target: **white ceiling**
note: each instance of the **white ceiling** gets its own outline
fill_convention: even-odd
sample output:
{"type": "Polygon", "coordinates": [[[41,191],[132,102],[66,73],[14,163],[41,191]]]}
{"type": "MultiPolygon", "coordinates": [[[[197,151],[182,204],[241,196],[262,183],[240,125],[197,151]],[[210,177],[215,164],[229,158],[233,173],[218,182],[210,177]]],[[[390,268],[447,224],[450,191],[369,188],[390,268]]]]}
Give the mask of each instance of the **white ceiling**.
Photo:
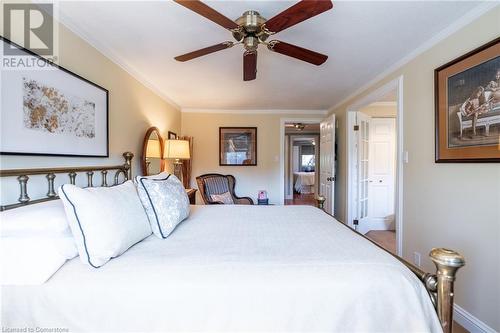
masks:
{"type": "MultiPolygon", "coordinates": [[[[337,1],[331,10],[279,33],[274,38],[327,54],[329,58],[326,63],[319,67],[268,51],[264,46],[259,47],[257,80],[247,82],[242,81],[242,48],[239,46],[184,63],[177,62],[172,58],[181,54],[231,39],[230,33],[221,27],[175,3],[162,1],[111,1],[107,2],[69,1],[59,3],[61,21],[88,40],[96,47],[150,84],[158,91],[183,108],[224,109],[291,109],[314,110],[328,109],[386,70],[481,3],[456,1],[438,2],[415,1],[397,2],[346,2],[337,1]]],[[[267,19],[292,5],[290,1],[206,1],[209,5],[234,20],[248,9],[258,10],[267,19]]]]}

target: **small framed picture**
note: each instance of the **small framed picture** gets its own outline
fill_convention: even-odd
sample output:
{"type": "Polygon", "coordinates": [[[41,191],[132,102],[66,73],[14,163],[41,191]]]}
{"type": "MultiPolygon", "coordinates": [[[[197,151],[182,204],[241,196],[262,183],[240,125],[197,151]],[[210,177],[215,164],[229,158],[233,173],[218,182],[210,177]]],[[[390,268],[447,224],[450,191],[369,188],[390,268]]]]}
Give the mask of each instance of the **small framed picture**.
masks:
{"type": "Polygon", "coordinates": [[[435,138],[436,162],[500,162],[500,38],[497,39],[435,70],[435,106],[436,128],[435,138]]]}
{"type": "Polygon", "coordinates": [[[257,166],[257,127],[219,127],[219,166],[257,166]]]}
{"type": "Polygon", "coordinates": [[[177,134],[173,132],[169,131],[168,132],[168,139],[171,140],[176,140],[177,138],[177,134]]]}

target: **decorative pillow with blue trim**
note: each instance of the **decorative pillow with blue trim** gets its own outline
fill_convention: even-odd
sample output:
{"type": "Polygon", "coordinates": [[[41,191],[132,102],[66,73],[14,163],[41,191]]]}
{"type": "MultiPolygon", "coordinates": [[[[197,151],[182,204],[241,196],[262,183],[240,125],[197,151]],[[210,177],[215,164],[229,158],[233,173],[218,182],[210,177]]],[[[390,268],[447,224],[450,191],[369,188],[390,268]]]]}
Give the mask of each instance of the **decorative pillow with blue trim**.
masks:
{"type": "Polygon", "coordinates": [[[69,184],[62,185],[58,190],[59,195],[62,200],[71,231],[75,239],[81,261],[95,268],[102,266],[111,259],[117,257],[125,252],[132,246],[151,235],[151,228],[138,195],[136,187],[131,180],[120,185],[109,187],[82,188],[69,184]]]}
{"type": "Polygon", "coordinates": [[[190,208],[189,200],[186,192],[182,184],[176,176],[164,172],[157,175],[147,177],[145,176],[137,176],[136,180],[139,196],[143,205],[149,220],[153,233],[160,238],[166,238],[170,235],[177,225],[189,216],[190,208]]]}

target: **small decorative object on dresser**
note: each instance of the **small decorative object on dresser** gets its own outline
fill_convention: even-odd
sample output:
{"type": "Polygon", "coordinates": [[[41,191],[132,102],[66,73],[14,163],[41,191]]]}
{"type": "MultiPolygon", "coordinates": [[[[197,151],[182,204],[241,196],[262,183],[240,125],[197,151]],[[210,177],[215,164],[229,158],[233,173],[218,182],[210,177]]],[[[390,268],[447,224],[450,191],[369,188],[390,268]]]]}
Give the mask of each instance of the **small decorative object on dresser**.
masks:
{"type": "MultiPolygon", "coordinates": [[[[0,154],[19,155],[43,155],[93,157],[108,157],[108,90],[62,67],[49,62],[40,56],[11,42],[0,36],[1,50],[16,49],[16,59],[25,59],[26,63],[35,64],[19,70],[2,70],[0,110],[0,154]]],[[[8,54],[2,60],[7,60],[8,54]]]]}
{"type": "Polygon", "coordinates": [[[219,127],[219,166],[257,166],[257,127],[219,127]]]}
{"type": "Polygon", "coordinates": [[[164,159],[174,159],[174,175],[183,183],[182,165],[184,163],[180,160],[186,160],[190,159],[190,150],[189,141],[185,140],[165,140],[164,151],[164,159]]]}
{"type": "Polygon", "coordinates": [[[196,195],[197,189],[186,189],[186,192],[188,196],[190,204],[192,205],[196,205],[196,195]]]}
{"type": "Polygon", "coordinates": [[[436,162],[500,162],[500,37],[493,41],[440,67],[435,70],[435,98],[436,136],[435,140],[436,162]]]}
{"type": "Polygon", "coordinates": [[[169,131],[168,132],[168,140],[173,140],[178,139],[177,134],[173,132],[169,131]]]}
{"type": "Polygon", "coordinates": [[[258,205],[267,205],[269,204],[269,200],[267,195],[267,191],[263,190],[262,190],[258,192],[258,205]]]}
{"type": "Polygon", "coordinates": [[[157,127],[150,127],[147,131],[143,143],[143,147],[141,164],[142,170],[142,175],[146,176],[158,174],[164,170],[163,152],[164,146],[164,142],[157,127]]]}

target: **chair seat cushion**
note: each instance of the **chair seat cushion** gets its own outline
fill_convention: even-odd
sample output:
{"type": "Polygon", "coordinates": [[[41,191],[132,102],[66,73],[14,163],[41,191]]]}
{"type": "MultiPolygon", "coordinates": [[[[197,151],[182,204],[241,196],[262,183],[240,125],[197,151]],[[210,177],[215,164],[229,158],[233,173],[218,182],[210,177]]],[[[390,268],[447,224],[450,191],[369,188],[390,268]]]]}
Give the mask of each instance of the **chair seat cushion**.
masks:
{"type": "Polygon", "coordinates": [[[234,204],[234,201],[230,193],[229,192],[225,192],[221,194],[212,194],[211,196],[211,200],[214,202],[221,202],[224,204],[234,204]]]}

